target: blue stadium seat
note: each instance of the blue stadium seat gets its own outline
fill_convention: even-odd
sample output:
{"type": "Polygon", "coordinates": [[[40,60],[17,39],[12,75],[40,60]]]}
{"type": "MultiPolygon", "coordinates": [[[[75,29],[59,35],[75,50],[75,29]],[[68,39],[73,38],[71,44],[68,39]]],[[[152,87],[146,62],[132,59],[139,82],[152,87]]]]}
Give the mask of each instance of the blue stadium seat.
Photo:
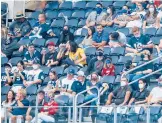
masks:
{"type": "Polygon", "coordinates": [[[55,46],[56,44],[57,46],[58,38],[50,38],[52,39],[48,39],[45,44],[47,46],[48,43],[50,42],[54,42],[55,46]]]}
{"type": "Polygon", "coordinates": [[[119,29],[118,30],[118,31],[123,33],[127,36],[129,36],[129,28],[121,28],[119,29]]]}
{"type": "Polygon", "coordinates": [[[6,95],[1,95],[1,103],[6,100],[6,95]]]}
{"type": "Polygon", "coordinates": [[[153,44],[158,45],[159,44],[161,39],[162,39],[162,36],[158,37],[152,37],[151,40],[153,43],[153,44]]]}
{"type": "Polygon", "coordinates": [[[52,27],[52,30],[57,37],[59,37],[61,32],[61,28],[54,27],[56,28],[52,27]]]}
{"type": "Polygon", "coordinates": [[[79,2],[74,2],[73,5],[73,9],[85,9],[86,3],[86,1],[77,1],[79,2]]]}
{"type": "Polygon", "coordinates": [[[64,74],[68,74],[66,73],[71,69],[73,69],[75,71],[75,75],[77,73],[79,69],[78,68],[77,66],[70,66],[64,70],[64,74]]]}
{"type": "Polygon", "coordinates": [[[113,6],[117,9],[119,9],[123,7],[126,3],[126,1],[117,1],[113,3],[113,6]]]}
{"type": "Polygon", "coordinates": [[[5,73],[5,67],[2,67],[1,65],[1,73],[5,73]]]}
{"type": "Polygon", "coordinates": [[[124,67],[123,65],[115,65],[115,75],[120,75],[124,67]]]}
{"type": "Polygon", "coordinates": [[[28,19],[29,22],[32,28],[34,27],[37,21],[38,20],[32,19],[28,19]]]}
{"type": "Polygon", "coordinates": [[[4,2],[1,2],[1,15],[5,14],[6,13],[7,13],[8,4],[4,2]]]}
{"type": "Polygon", "coordinates": [[[104,56],[109,56],[110,55],[111,49],[110,47],[104,47],[103,50],[104,52],[104,56]]]}
{"type": "Polygon", "coordinates": [[[48,3],[47,2],[47,6],[46,4],[45,10],[57,10],[59,6],[59,5],[58,1],[53,1],[48,3]]]}
{"type": "Polygon", "coordinates": [[[78,20],[76,19],[70,19],[64,24],[70,27],[77,27],[78,25],[78,20]]]}
{"type": "Polygon", "coordinates": [[[45,66],[41,66],[40,68],[46,76],[47,74],[48,76],[50,69],[50,67],[45,66]]]}
{"type": "Polygon", "coordinates": [[[58,12],[57,11],[47,10],[45,13],[47,19],[52,19],[57,18],[58,14],[58,12]]]}
{"type": "Polygon", "coordinates": [[[117,75],[115,79],[115,83],[120,83],[121,81],[121,76],[119,75],[117,75]]]}
{"type": "Polygon", "coordinates": [[[72,2],[70,1],[64,1],[66,2],[61,3],[59,7],[59,9],[72,9],[72,2]]]}
{"type": "Polygon", "coordinates": [[[59,10],[58,18],[59,17],[67,16],[67,18],[70,18],[72,15],[72,11],[70,10],[59,10]]]}
{"type": "Polygon", "coordinates": [[[12,54],[12,57],[22,57],[23,56],[23,52],[19,52],[18,49],[16,52],[15,50],[12,54]]]}
{"type": "Polygon", "coordinates": [[[83,103],[84,101],[84,95],[82,94],[80,95],[79,95],[77,99],[77,103],[78,105],[83,103]]]}
{"type": "Polygon", "coordinates": [[[78,45],[84,40],[84,36],[76,36],[75,35],[74,40],[78,45]]]}
{"type": "Polygon", "coordinates": [[[134,57],[132,62],[137,63],[141,61],[142,61],[142,60],[141,56],[136,56],[134,57]]]}
{"type": "Polygon", "coordinates": [[[79,23],[78,22],[78,27],[82,27],[86,25],[86,19],[81,19],[79,23]]]}
{"type": "Polygon", "coordinates": [[[119,63],[118,62],[118,56],[110,56],[111,60],[112,58],[112,63],[115,64],[119,63]]]}
{"type": "Polygon", "coordinates": [[[116,30],[112,27],[106,27],[105,26],[104,31],[109,34],[115,31],[116,30]]]}
{"type": "Polygon", "coordinates": [[[70,100],[69,96],[65,95],[59,95],[59,96],[55,98],[55,100],[58,104],[63,105],[68,105],[69,103],[69,98],[70,100]]]}
{"type": "Polygon", "coordinates": [[[21,45],[26,45],[32,42],[31,41],[30,39],[23,38],[22,37],[18,43],[21,45]]]}
{"type": "Polygon", "coordinates": [[[158,29],[156,33],[156,36],[162,36],[162,27],[158,29]]]}
{"type": "Polygon", "coordinates": [[[63,18],[58,18],[60,19],[54,19],[52,23],[51,22],[51,27],[54,27],[63,28],[65,21],[63,18]]]}
{"type": "Polygon", "coordinates": [[[105,1],[101,2],[103,6],[103,7],[107,9],[108,7],[109,6],[113,4],[113,1],[109,0],[111,1],[105,1]]]}
{"type": "Polygon", "coordinates": [[[118,63],[124,64],[124,62],[125,64],[127,60],[131,60],[132,62],[132,57],[130,56],[120,56],[118,63]]]}
{"type": "Polygon", "coordinates": [[[8,62],[8,58],[6,57],[1,57],[1,66],[2,66],[6,63],[8,62]]]}
{"type": "Polygon", "coordinates": [[[51,79],[47,76],[44,80],[42,84],[43,85],[47,85],[50,80],[51,79]]]}
{"type": "Polygon", "coordinates": [[[23,59],[20,57],[14,57],[10,59],[9,62],[10,63],[14,66],[16,66],[17,62],[23,59]]]}
{"type": "Polygon", "coordinates": [[[99,2],[97,1],[90,1],[92,2],[87,2],[86,7],[86,9],[90,9],[88,8],[93,9],[95,8],[97,3],[99,2]]]}
{"type": "Polygon", "coordinates": [[[31,85],[27,87],[26,90],[27,95],[36,95],[37,93],[37,86],[35,85],[31,85]]]}
{"type": "Polygon", "coordinates": [[[151,36],[155,36],[156,34],[156,30],[157,32],[156,28],[146,28],[144,32],[145,35],[151,36]]]}
{"type": "Polygon", "coordinates": [[[29,95],[27,98],[30,103],[34,100],[36,100],[36,95],[29,95]]]}
{"type": "Polygon", "coordinates": [[[135,8],[135,4],[130,1],[129,1],[125,4],[129,7],[128,8],[132,9],[135,8]]]}
{"type": "Polygon", "coordinates": [[[32,43],[35,45],[33,46],[39,47],[43,47],[45,44],[45,39],[41,38],[42,39],[34,39],[32,43]]]}
{"type": "Polygon", "coordinates": [[[93,56],[91,55],[95,56],[96,50],[96,48],[94,47],[87,47],[86,49],[85,47],[85,51],[84,49],[86,56],[93,56]]]}
{"type": "Polygon", "coordinates": [[[83,36],[87,36],[88,34],[88,30],[86,28],[82,28],[81,35],[83,36]]]}
{"type": "Polygon", "coordinates": [[[110,55],[119,55],[117,56],[121,55],[124,55],[125,53],[125,48],[123,47],[114,47],[116,48],[111,48],[111,52],[110,55]]]}
{"type": "Polygon", "coordinates": [[[82,19],[85,18],[85,11],[84,10],[80,10],[78,11],[74,11],[74,13],[72,15],[73,19],[74,18],[82,19]]]}
{"type": "Polygon", "coordinates": [[[1,95],[7,95],[7,94],[11,88],[11,86],[3,86],[1,89],[1,95]]]}
{"type": "Polygon", "coordinates": [[[28,18],[38,20],[38,17],[41,12],[39,11],[34,11],[36,12],[32,12],[29,16],[28,18]]]}
{"type": "Polygon", "coordinates": [[[58,75],[63,75],[64,67],[58,66],[57,67],[53,67],[51,70],[51,71],[55,71],[58,75]]]}
{"type": "Polygon", "coordinates": [[[102,82],[104,82],[113,84],[115,80],[115,76],[103,76],[101,79],[102,82]]]}

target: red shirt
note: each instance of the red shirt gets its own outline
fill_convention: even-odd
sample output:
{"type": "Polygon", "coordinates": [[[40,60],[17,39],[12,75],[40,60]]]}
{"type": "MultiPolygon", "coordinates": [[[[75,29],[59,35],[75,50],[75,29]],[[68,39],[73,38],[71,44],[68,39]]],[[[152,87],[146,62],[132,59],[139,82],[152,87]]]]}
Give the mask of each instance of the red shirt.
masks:
{"type": "Polygon", "coordinates": [[[58,111],[58,104],[56,102],[53,101],[52,102],[44,103],[44,107],[41,109],[41,112],[48,112],[49,115],[53,115],[56,114],[56,112],[58,111]],[[52,107],[52,106],[55,106],[55,107],[52,107]],[[51,107],[50,106],[51,106],[51,107]]]}
{"type": "Polygon", "coordinates": [[[114,65],[112,65],[108,68],[103,68],[101,74],[103,76],[114,76],[115,74],[115,69],[114,65]]]}

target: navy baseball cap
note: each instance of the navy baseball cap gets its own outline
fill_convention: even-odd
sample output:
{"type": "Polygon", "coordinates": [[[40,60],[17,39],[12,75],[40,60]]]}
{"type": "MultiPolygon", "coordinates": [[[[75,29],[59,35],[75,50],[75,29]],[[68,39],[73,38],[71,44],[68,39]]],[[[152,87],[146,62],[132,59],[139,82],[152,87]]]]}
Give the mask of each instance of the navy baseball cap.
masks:
{"type": "Polygon", "coordinates": [[[74,76],[75,72],[74,69],[69,69],[67,73],[69,74],[73,74],[74,76]]]}
{"type": "Polygon", "coordinates": [[[106,61],[106,64],[110,64],[111,62],[110,58],[109,60],[108,58],[106,61]]]}

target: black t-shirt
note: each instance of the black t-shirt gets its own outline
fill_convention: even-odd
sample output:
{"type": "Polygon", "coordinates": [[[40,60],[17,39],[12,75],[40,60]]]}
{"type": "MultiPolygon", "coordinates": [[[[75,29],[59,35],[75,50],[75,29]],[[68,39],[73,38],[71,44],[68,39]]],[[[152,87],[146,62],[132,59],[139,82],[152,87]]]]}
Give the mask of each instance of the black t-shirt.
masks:
{"type": "Polygon", "coordinates": [[[49,60],[58,61],[57,56],[58,53],[56,51],[53,53],[48,52],[45,56],[45,65],[48,61],[49,60]]]}
{"type": "MultiPolygon", "coordinates": [[[[16,84],[23,84],[23,79],[19,76],[18,75],[15,79],[14,84],[13,82],[14,86],[16,84]]],[[[21,72],[21,73],[24,77],[26,81],[26,76],[24,72],[21,72]]]]}
{"type": "Polygon", "coordinates": [[[147,90],[146,88],[141,92],[138,90],[134,92],[132,98],[135,98],[135,102],[140,101],[142,101],[146,99],[146,97],[148,97],[150,93],[149,90],[147,90]]]}
{"type": "Polygon", "coordinates": [[[132,92],[132,90],[130,86],[123,86],[125,87],[120,87],[116,89],[112,92],[114,96],[112,102],[112,103],[116,103],[114,104],[119,105],[123,103],[125,98],[126,92],[129,92],[127,91],[132,92]]]}

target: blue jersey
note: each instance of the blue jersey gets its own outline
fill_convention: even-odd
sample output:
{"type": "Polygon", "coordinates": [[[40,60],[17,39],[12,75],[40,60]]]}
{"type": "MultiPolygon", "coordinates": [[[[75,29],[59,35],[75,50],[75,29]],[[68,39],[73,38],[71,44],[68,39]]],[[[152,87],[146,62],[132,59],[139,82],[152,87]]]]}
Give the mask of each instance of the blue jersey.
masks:
{"type": "Polygon", "coordinates": [[[24,59],[23,60],[24,62],[35,61],[39,61],[40,63],[41,57],[40,51],[39,53],[36,49],[33,54],[33,55],[32,57],[28,51],[26,51],[26,53],[24,55],[24,59]]]}

